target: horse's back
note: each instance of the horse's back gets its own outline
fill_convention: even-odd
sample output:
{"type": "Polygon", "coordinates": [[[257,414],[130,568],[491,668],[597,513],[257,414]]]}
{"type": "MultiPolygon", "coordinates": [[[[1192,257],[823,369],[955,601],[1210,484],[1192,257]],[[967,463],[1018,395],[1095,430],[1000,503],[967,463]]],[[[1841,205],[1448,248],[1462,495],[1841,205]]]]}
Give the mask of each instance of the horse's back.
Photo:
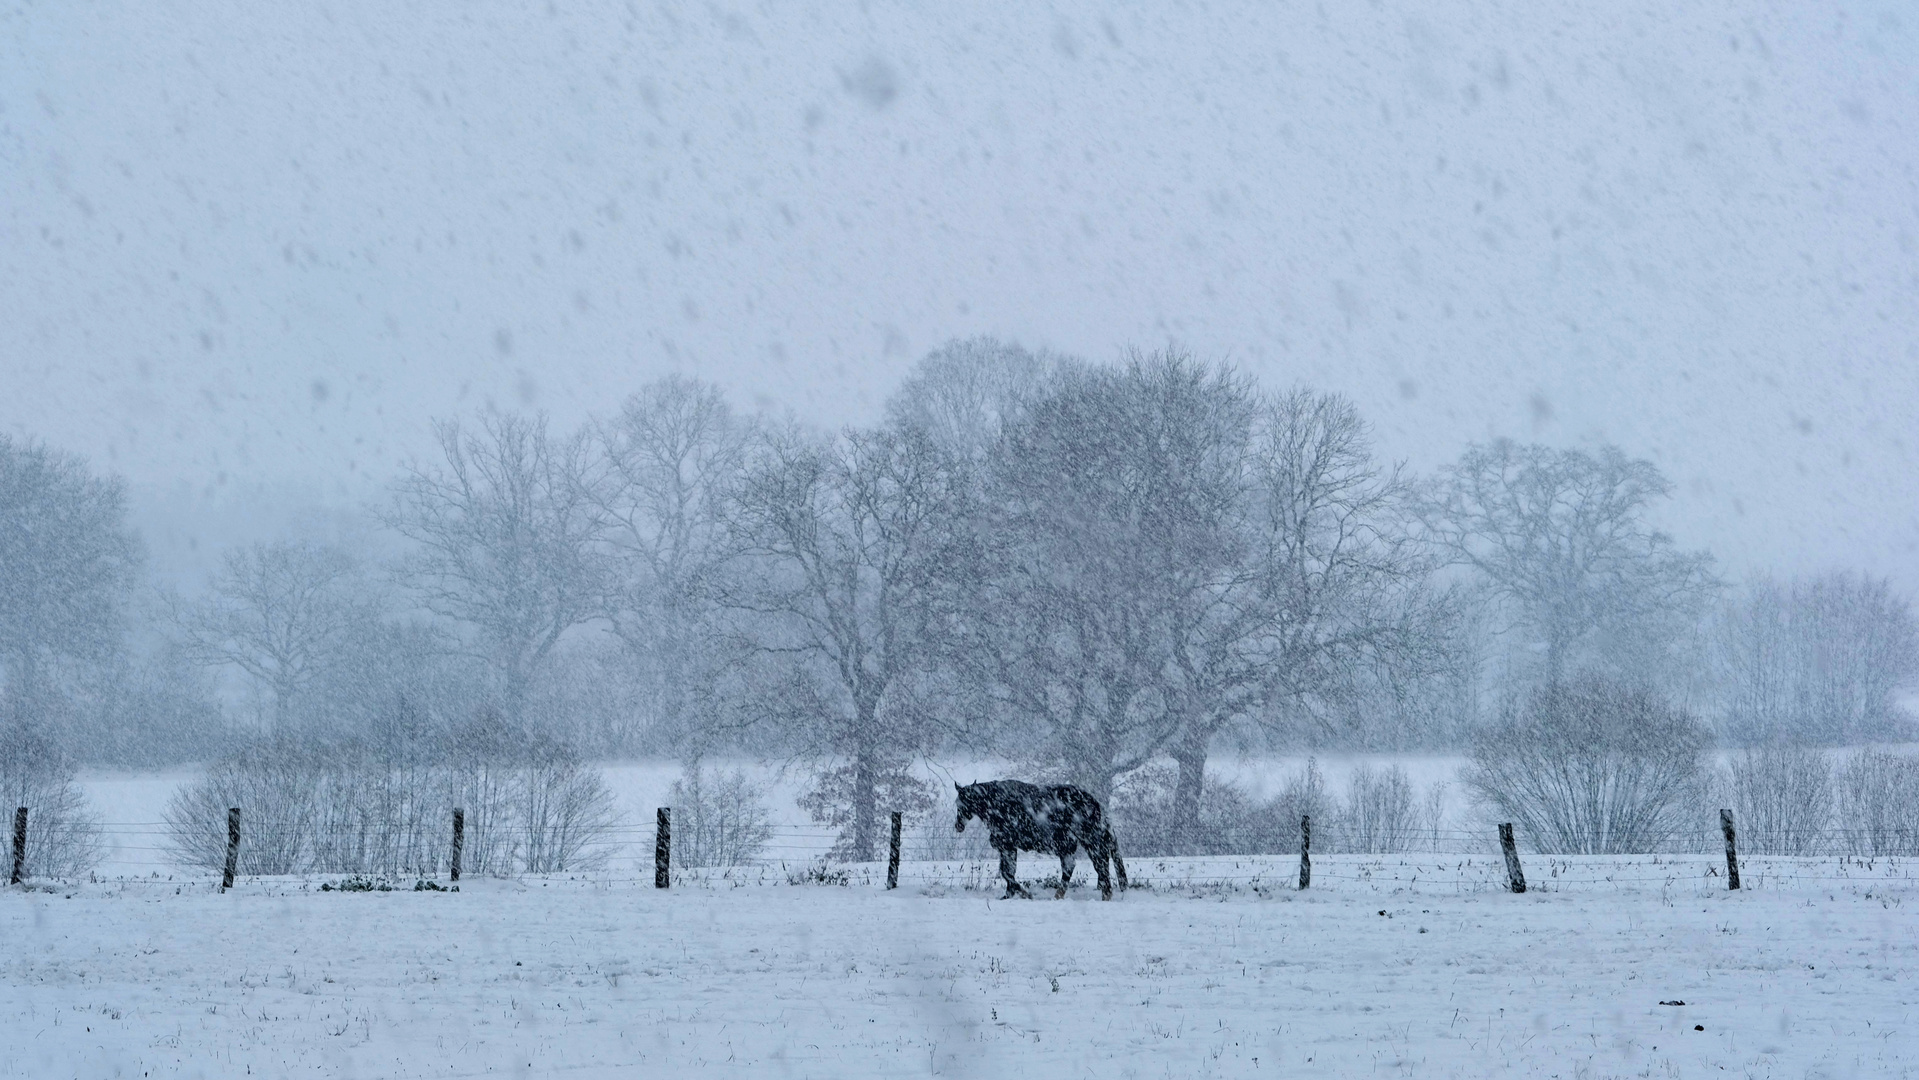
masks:
{"type": "Polygon", "coordinates": [[[1095,825],[1100,824],[1103,818],[1103,809],[1097,798],[1083,788],[1069,784],[1060,784],[1046,789],[1048,795],[1071,808],[1076,817],[1095,825]]]}

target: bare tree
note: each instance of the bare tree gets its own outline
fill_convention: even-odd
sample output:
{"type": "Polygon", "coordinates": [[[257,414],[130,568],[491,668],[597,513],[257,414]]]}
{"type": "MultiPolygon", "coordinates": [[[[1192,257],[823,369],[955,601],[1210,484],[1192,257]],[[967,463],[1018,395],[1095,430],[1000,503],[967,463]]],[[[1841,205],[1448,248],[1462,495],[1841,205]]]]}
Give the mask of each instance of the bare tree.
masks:
{"type": "Polygon", "coordinates": [[[206,598],[194,603],[176,603],[172,614],[188,654],[208,666],[229,664],[240,668],[270,695],[272,730],[287,731],[295,701],[330,665],[338,662],[347,644],[376,617],[373,607],[356,581],[354,560],[341,549],[302,541],[259,544],[228,552],[206,598]]]}
{"type": "Polygon", "coordinates": [[[1234,506],[1223,507],[1221,528],[1236,534],[1215,550],[1222,556],[1216,569],[1178,598],[1180,614],[1173,626],[1172,700],[1181,712],[1181,731],[1169,749],[1181,772],[1174,805],[1181,825],[1194,825],[1211,741],[1229,724],[1253,715],[1268,719],[1304,715],[1326,719],[1341,704],[1361,696],[1392,698],[1408,681],[1446,674],[1452,667],[1448,627],[1455,615],[1452,595],[1426,587],[1434,562],[1413,536],[1406,504],[1408,492],[1395,470],[1382,469],[1372,460],[1369,433],[1350,400],[1298,387],[1260,403],[1234,506]]]}
{"type": "Polygon", "coordinates": [[[1032,354],[1020,346],[987,337],[952,340],[924,357],[887,402],[888,422],[895,427],[920,429],[943,448],[969,462],[982,462],[995,444],[1004,426],[1022,413],[1025,403],[1034,399],[1059,362],[1054,356],[1032,354]]]}
{"type": "Polygon", "coordinates": [[[428,610],[472,628],[478,634],[479,654],[491,662],[500,680],[502,707],[516,727],[524,718],[529,684],[568,630],[606,613],[609,574],[602,548],[609,523],[587,494],[585,439],[552,439],[543,420],[487,411],[472,432],[453,420],[434,424],[442,461],[413,467],[400,482],[386,523],[416,543],[417,549],[399,564],[399,576],[428,610]]]}
{"type": "Polygon", "coordinates": [[[651,692],[653,721],[673,739],[694,738],[688,713],[696,707],[699,685],[710,682],[714,643],[708,622],[707,581],[727,554],[723,499],[743,470],[753,426],[733,416],[719,388],[674,375],[651,384],[629,398],[618,415],[593,427],[597,452],[584,491],[610,525],[606,535],[612,550],[616,602],[610,607],[613,629],[642,668],[651,692]]]}
{"type": "Polygon", "coordinates": [[[1541,851],[1568,853],[1628,853],[1648,851],[1692,824],[1704,795],[1704,754],[1710,735],[1696,719],[1643,688],[1593,675],[1536,689],[1527,707],[1482,730],[1463,778],[1482,799],[1515,822],[1541,851]]]}
{"type": "Polygon", "coordinates": [[[916,674],[926,671],[943,643],[953,604],[953,588],[969,558],[956,525],[970,516],[965,464],[915,429],[881,428],[822,441],[788,431],[765,438],[731,505],[731,528],[738,558],[754,565],[725,579],[718,595],[763,655],[783,660],[780,699],[807,751],[845,758],[844,775],[823,777],[833,794],[818,809],[845,805],[848,856],[858,860],[873,859],[881,793],[889,782],[905,798],[911,786],[903,765],[924,734],[912,692],[916,674]]]}
{"type": "Polygon", "coordinates": [[[1431,565],[1413,538],[1398,474],[1374,466],[1365,425],[1346,399],[1299,389],[1265,400],[1241,377],[1171,350],[1154,356],[1134,355],[1119,369],[1063,368],[1042,396],[1019,408],[994,455],[992,503],[1001,517],[986,532],[998,566],[981,598],[979,657],[994,657],[993,681],[1014,714],[1038,718],[1050,734],[1050,752],[1067,775],[1097,793],[1162,751],[1178,765],[1171,802],[1173,845],[1196,846],[1211,744],[1231,723],[1304,713],[1324,716],[1369,678],[1376,688],[1441,667],[1448,596],[1424,588],[1431,565]]]}
{"type": "Polygon", "coordinates": [[[1908,600],[1895,594],[1887,580],[1835,572],[1808,580],[1783,583],[1759,576],[1721,613],[1717,636],[1722,708],[1729,737],[1741,740],[1789,740],[1833,744],[1908,737],[1913,719],[1898,704],[1898,695],[1919,677],[1919,632],[1908,600]]]}
{"type": "Polygon", "coordinates": [[[1595,665],[1641,678],[1661,672],[1671,646],[1693,625],[1717,590],[1708,553],[1677,551],[1670,537],[1645,524],[1646,509],[1669,494],[1672,486],[1651,462],[1629,459],[1616,447],[1606,446],[1596,455],[1501,440],[1469,448],[1456,464],[1446,468],[1421,509],[1431,536],[1478,576],[1490,596],[1543,656],[1542,682],[1554,686],[1579,669],[1595,665]]]}
{"type": "Polygon", "coordinates": [[[210,673],[202,666],[186,657],[176,642],[160,638],[149,653],[114,668],[110,679],[100,692],[100,727],[85,735],[85,754],[88,761],[127,767],[148,768],[207,760],[225,751],[232,733],[219,703],[210,673]]]}
{"type": "Polygon", "coordinates": [[[100,664],[116,656],[122,647],[127,603],[143,557],[140,541],[126,525],[126,494],[120,479],[93,477],[82,460],[33,442],[20,442],[0,433],[0,661],[7,696],[22,708],[37,709],[55,692],[55,668],[63,664],[100,664]]]}
{"type": "Polygon", "coordinates": [[[388,618],[362,621],[309,688],[297,713],[306,729],[322,735],[358,737],[398,753],[441,737],[455,719],[472,715],[488,702],[484,662],[463,652],[457,639],[446,629],[427,620],[388,618]]]}
{"type": "Polygon", "coordinates": [[[1240,377],[1172,355],[1132,357],[1124,368],[1067,367],[1004,433],[992,457],[989,491],[992,516],[978,532],[989,565],[968,616],[968,655],[1007,713],[1038,725],[1045,739],[1043,753],[1060,773],[1105,800],[1116,778],[1146,764],[1168,744],[1187,716],[1174,696],[1189,689],[1173,677],[1182,621],[1202,618],[1233,562],[1235,516],[1245,453],[1249,389],[1240,377]]]}

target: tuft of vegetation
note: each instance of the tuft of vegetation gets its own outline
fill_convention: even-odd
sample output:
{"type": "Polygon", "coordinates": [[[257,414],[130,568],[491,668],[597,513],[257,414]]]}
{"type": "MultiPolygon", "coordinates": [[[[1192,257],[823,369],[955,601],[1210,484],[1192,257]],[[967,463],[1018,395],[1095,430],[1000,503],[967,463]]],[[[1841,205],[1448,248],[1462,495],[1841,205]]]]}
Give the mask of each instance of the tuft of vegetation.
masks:
{"type": "Polygon", "coordinates": [[[361,875],[353,875],[338,881],[322,883],[321,892],[358,892],[362,893],[395,891],[393,884],[387,880],[361,875]]]}
{"type": "Polygon", "coordinates": [[[848,870],[832,865],[824,856],[802,867],[788,872],[786,881],[790,885],[831,885],[845,887],[851,885],[851,875],[848,870]]]}

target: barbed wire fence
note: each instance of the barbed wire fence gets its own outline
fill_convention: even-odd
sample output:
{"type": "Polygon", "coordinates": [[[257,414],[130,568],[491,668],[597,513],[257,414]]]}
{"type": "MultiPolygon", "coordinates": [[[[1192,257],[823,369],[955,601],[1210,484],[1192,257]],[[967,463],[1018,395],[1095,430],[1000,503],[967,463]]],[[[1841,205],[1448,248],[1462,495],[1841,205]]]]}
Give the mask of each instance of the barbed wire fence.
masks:
{"type": "MultiPolygon", "coordinates": [[[[1495,828],[1420,828],[1395,835],[1391,850],[1347,850],[1336,828],[1319,834],[1303,854],[1300,833],[1276,830],[1233,853],[1137,854],[1128,859],[1131,889],[1197,895],[1297,893],[1303,890],[1354,896],[1532,892],[1779,890],[1855,889],[1903,891],[1919,886],[1919,837],[1900,830],[1846,828],[1726,837],[1726,829],[1681,833],[1651,852],[1597,853],[1541,851],[1535,842],[1514,845],[1522,876],[1508,863],[1495,828]],[[1767,854],[1788,844],[1805,855],[1767,854]]],[[[735,852],[720,866],[674,862],[660,823],[614,822],[568,842],[575,863],[528,871],[523,862],[499,861],[466,879],[539,877],[605,887],[660,885],[705,889],[804,884],[876,889],[901,886],[932,894],[996,893],[1003,888],[997,855],[978,832],[958,837],[941,820],[895,821],[887,858],[870,862],[828,862],[841,831],[829,826],[769,825],[750,849],[735,852]]],[[[243,819],[237,862],[240,880],[272,880],[286,887],[316,888],[341,875],[381,891],[436,887],[453,875],[456,826],[449,820],[434,843],[418,842],[419,820],[329,823],[243,819]],[[297,826],[318,840],[308,861],[276,874],[248,873],[247,834],[273,835],[297,826]],[[381,845],[382,836],[408,836],[405,846],[381,845]]],[[[178,822],[103,822],[93,826],[106,860],[90,880],[130,886],[218,887],[224,869],[206,838],[183,837],[178,822]]],[[[536,826],[495,826],[490,842],[509,852],[552,847],[536,826]]],[[[1058,885],[1059,863],[1051,856],[1025,852],[1019,861],[1020,878],[1037,890],[1058,885]]],[[[15,811],[11,880],[17,884],[35,879],[25,840],[26,817],[15,811]]],[[[1073,887],[1090,887],[1092,875],[1084,858],[1077,858],[1073,887]]]]}

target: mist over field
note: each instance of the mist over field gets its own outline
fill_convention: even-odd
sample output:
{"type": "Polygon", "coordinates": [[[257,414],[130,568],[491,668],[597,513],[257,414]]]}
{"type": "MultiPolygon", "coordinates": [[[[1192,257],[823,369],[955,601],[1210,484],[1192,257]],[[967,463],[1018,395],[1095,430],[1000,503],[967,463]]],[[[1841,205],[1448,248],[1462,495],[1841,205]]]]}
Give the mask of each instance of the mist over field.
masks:
{"type": "MultiPolygon", "coordinates": [[[[30,5],[0,12],[0,808],[14,813],[0,998],[41,1024],[37,1058],[0,1050],[0,1071],[405,1071],[793,1062],[831,1074],[965,1071],[973,1054],[1029,1066],[1060,1035],[1182,1074],[1257,1072],[1260,1061],[1535,1075],[1591,1043],[1579,1076],[1646,1067],[1692,1028],[1636,979],[1746,963],[1714,935],[1795,927],[1757,961],[1761,984],[1724,998],[1740,1036],[1665,1058],[1667,1074],[1714,1065],[1890,1074],[1892,1058],[1853,1022],[1894,1023],[1906,981],[1857,989],[1795,1045],[1785,1008],[1876,932],[1904,935],[1919,804],[1919,18],[1899,4],[1649,4],[1560,10],[1466,0],[1436,4],[781,6],[30,5]],[[125,914],[134,897],[204,920],[219,903],[334,904],[389,904],[378,933],[433,943],[403,971],[359,956],[296,966],[304,936],[224,947],[125,914]],[[1455,936],[1393,953],[1471,969],[1474,998],[1520,993],[1530,966],[1496,905],[1533,902],[1520,931],[1576,942],[1526,1036],[1500,1012],[1442,1017],[1431,970],[1404,988],[1357,963],[1375,936],[1355,903],[1455,936]],[[948,989],[873,1008],[871,1040],[826,1012],[779,1027],[841,894],[898,947],[874,971],[948,989]],[[1240,987],[1312,1001],[1328,983],[1396,1019],[1310,1039],[1251,1019],[1231,989],[1204,1048],[1156,1000],[1194,1007],[1235,964],[1240,987]],[[147,940],[197,952],[186,983],[209,1007],[289,1019],[277,1036],[88,998],[81,957],[140,984],[147,940]],[[997,899],[1246,900],[1250,914],[1160,938],[1094,904],[1010,917],[997,899]],[[422,1031],[524,1020],[518,996],[574,986],[594,1039],[489,1034],[441,1061],[422,1031]],[[470,971],[440,903],[567,938],[535,971],[487,939],[470,971]],[[645,1045],[618,1018],[642,976],[717,1009],[661,1012],[645,1045]],[[1337,963],[1294,973],[1283,929],[1304,918],[1340,942],[1337,963]],[[681,890],[729,897],[662,953],[681,890]],[[69,1013],[139,1016],[104,1043],[72,1038],[69,1013]],[[1032,948],[1037,935],[1121,967],[1068,993],[1089,962],[1032,948]],[[472,1003],[403,986],[436,964],[472,1003]],[[708,966],[768,980],[740,997],[706,984],[708,966]],[[1658,956],[1638,930],[1650,907],[1681,947],[1658,956]],[[285,971],[283,988],[222,981],[232,966],[285,971]],[[48,919],[52,897],[78,898],[98,920],[48,919]],[[718,912],[773,945],[733,948],[718,912]],[[1234,960],[1244,926],[1278,955],[1234,960]],[[613,909],[646,901],[643,934],[613,909]]],[[[839,932],[821,938],[845,993],[883,1002],[839,932]]]]}

